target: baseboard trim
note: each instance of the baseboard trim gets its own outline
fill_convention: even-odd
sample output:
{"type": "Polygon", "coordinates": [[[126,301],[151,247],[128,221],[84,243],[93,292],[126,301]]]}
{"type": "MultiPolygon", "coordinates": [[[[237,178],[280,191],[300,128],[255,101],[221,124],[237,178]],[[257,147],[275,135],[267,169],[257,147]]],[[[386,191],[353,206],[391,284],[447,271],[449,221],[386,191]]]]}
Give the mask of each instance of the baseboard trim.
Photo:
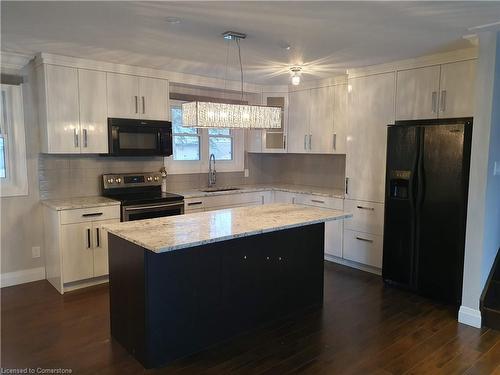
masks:
{"type": "Polygon", "coordinates": [[[481,312],[478,310],[467,307],[462,305],[459,310],[458,319],[459,322],[476,328],[481,328],[482,322],[481,312]]]}
{"type": "Polygon", "coordinates": [[[326,254],[325,253],[324,260],[347,266],[353,268],[361,270],[367,272],[375,274],[380,276],[382,273],[381,269],[365,265],[334,256],[326,254]]]}
{"type": "Polygon", "coordinates": [[[46,279],[45,271],[45,267],[40,267],[36,268],[28,269],[6,273],[1,273],[1,279],[0,283],[1,288],[17,285],[30,282],[42,280],[46,279]]]}

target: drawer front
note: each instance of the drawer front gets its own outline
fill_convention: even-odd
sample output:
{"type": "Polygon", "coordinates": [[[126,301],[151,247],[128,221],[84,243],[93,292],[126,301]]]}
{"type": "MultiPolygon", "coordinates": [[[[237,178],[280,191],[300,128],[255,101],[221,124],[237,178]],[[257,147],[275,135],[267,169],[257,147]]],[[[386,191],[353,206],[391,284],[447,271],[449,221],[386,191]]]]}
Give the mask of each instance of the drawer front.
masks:
{"type": "Polygon", "coordinates": [[[185,199],[184,204],[184,209],[185,213],[192,212],[198,212],[203,211],[205,204],[204,198],[192,198],[188,199],[185,199]]]}
{"type": "Polygon", "coordinates": [[[353,214],[353,217],[345,222],[345,228],[350,230],[379,235],[383,235],[384,219],[384,204],[352,200],[346,199],[344,203],[344,209],[345,211],[353,214]]]}
{"type": "Polygon", "coordinates": [[[383,240],[383,236],[376,235],[359,232],[348,230],[344,230],[344,236],[343,257],[348,260],[378,268],[382,268],[383,240]]]}
{"type": "Polygon", "coordinates": [[[244,193],[234,194],[220,195],[208,197],[205,197],[204,202],[205,208],[210,209],[215,209],[221,207],[236,206],[240,205],[242,206],[249,203],[258,203],[262,204],[264,201],[264,192],[257,192],[255,193],[244,193]]]}
{"type": "Polygon", "coordinates": [[[310,194],[297,194],[294,199],[294,203],[301,204],[318,207],[342,210],[344,206],[343,199],[312,195],[310,194]]]}
{"type": "Polygon", "coordinates": [[[105,220],[112,219],[120,219],[120,208],[119,204],[114,206],[107,206],[88,208],[83,209],[65,210],[60,212],[60,220],[61,224],[68,224],[86,222],[105,220]]]}

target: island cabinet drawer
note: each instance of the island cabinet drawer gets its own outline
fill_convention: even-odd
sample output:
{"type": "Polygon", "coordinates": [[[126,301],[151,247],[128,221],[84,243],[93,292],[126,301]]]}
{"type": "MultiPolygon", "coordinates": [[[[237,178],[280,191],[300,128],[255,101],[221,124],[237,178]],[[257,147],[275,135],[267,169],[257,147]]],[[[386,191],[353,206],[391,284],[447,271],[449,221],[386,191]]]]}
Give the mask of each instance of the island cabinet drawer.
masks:
{"type": "Polygon", "coordinates": [[[186,199],[184,200],[185,208],[185,212],[199,212],[204,210],[205,205],[204,198],[189,198],[191,199],[186,199]]]}
{"type": "Polygon", "coordinates": [[[120,219],[120,205],[115,205],[113,206],[105,206],[89,208],[79,209],[64,210],[60,212],[60,223],[63,224],[81,223],[83,222],[98,221],[112,219],[120,219]]]}
{"type": "Polygon", "coordinates": [[[318,207],[342,210],[344,206],[343,199],[305,194],[297,194],[294,199],[294,203],[301,204],[318,207]]]}
{"type": "Polygon", "coordinates": [[[378,268],[382,268],[383,240],[383,236],[376,235],[353,231],[351,230],[345,230],[344,235],[343,257],[348,260],[378,268]]]}
{"type": "Polygon", "coordinates": [[[345,229],[378,235],[383,235],[384,219],[384,204],[352,200],[346,199],[344,203],[344,211],[353,214],[352,218],[345,221],[345,229]]]}

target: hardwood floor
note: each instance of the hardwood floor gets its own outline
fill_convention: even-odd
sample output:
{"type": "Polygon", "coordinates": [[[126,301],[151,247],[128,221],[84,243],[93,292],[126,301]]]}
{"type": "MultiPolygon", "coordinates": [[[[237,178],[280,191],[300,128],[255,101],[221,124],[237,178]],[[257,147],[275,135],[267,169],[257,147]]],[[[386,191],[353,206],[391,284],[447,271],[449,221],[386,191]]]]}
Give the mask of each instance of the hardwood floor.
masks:
{"type": "MultiPolygon", "coordinates": [[[[148,371],[155,374],[353,374],[500,374],[500,332],[488,329],[480,330],[456,323],[456,311],[403,291],[384,286],[380,277],[330,263],[325,263],[325,299],[323,308],[280,320],[186,358],[181,359],[164,368],[148,371]]],[[[2,331],[1,336],[1,365],[5,368],[41,367],[46,368],[71,368],[74,374],[138,374],[146,371],[109,336],[109,299],[107,285],[60,295],[46,280],[2,289],[1,302],[2,331]]]]}

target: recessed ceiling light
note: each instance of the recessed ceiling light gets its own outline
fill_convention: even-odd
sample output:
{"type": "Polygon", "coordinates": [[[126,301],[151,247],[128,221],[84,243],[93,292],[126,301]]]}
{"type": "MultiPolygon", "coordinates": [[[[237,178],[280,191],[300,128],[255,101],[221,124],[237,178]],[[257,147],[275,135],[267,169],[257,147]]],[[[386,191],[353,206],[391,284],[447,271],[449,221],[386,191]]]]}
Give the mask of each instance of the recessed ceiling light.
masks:
{"type": "Polygon", "coordinates": [[[172,24],[179,24],[181,21],[181,19],[177,17],[169,16],[171,17],[166,17],[166,22],[172,24]]]}

